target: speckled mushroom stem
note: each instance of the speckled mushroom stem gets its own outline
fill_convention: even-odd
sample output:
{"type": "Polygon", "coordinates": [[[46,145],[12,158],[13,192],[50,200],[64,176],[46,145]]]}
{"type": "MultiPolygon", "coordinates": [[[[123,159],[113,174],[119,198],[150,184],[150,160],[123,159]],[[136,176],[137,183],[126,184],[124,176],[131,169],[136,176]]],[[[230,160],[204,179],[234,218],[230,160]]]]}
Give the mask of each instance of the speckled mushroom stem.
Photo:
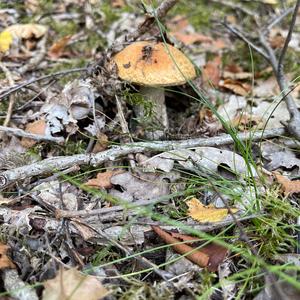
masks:
{"type": "MultiPolygon", "coordinates": [[[[148,101],[152,101],[153,105],[153,120],[154,120],[159,124],[157,124],[160,129],[152,132],[148,132],[146,133],[146,137],[150,139],[158,139],[164,136],[165,132],[169,129],[169,123],[168,119],[166,106],[165,101],[165,93],[163,88],[149,87],[142,86],[140,90],[141,95],[148,101]]],[[[144,117],[144,112],[142,109],[138,109],[136,114],[139,114],[139,117],[144,117]]]]}

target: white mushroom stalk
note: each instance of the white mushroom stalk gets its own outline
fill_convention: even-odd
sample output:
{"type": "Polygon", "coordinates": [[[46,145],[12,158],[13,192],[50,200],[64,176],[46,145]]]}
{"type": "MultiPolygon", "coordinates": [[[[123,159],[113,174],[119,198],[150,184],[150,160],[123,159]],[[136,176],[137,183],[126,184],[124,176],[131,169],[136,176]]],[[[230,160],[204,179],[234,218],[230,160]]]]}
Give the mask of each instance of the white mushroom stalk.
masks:
{"type": "MultiPolygon", "coordinates": [[[[118,74],[121,79],[142,86],[140,91],[146,100],[152,101],[154,107],[153,112],[156,120],[161,129],[155,133],[149,134],[156,138],[161,137],[169,128],[169,124],[168,120],[163,87],[168,86],[175,86],[184,84],[188,80],[195,78],[196,74],[194,66],[182,52],[169,44],[142,41],[136,42],[128,46],[120,52],[115,55],[113,59],[118,67],[118,74]]],[[[136,109],[141,117],[144,113],[142,109],[136,109]]]]}

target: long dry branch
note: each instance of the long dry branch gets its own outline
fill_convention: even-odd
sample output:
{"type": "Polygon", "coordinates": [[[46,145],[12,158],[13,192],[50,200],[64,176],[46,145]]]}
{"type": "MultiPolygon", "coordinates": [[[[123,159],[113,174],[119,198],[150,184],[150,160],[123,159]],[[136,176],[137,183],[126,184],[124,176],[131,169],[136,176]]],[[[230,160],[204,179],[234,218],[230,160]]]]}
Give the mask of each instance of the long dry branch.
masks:
{"type": "MultiPolygon", "coordinates": [[[[5,187],[11,183],[30,177],[45,174],[51,174],[71,167],[77,165],[88,165],[97,166],[105,162],[114,160],[132,153],[137,153],[147,151],[156,151],[156,152],[190,148],[202,146],[219,146],[233,143],[232,137],[228,134],[224,134],[219,136],[208,138],[200,138],[177,141],[158,141],[140,142],[128,144],[121,146],[114,146],[108,150],[100,152],[96,154],[81,154],[69,156],[56,157],[50,158],[28,165],[5,171],[0,174],[0,187],[5,187]]],[[[279,128],[262,131],[242,133],[237,134],[237,138],[242,141],[250,140],[255,141],[284,135],[285,131],[284,128],[279,128]]]]}

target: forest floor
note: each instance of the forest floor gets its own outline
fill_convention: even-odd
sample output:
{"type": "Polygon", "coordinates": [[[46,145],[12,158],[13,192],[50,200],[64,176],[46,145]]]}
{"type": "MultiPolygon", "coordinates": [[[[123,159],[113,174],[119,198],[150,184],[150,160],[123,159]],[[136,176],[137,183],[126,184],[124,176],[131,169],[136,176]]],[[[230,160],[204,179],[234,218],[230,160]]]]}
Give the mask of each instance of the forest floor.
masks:
{"type": "Polygon", "coordinates": [[[300,182],[300,14],[299,1],[207,1],[69,0],[65,1],[25,0],[21,1],[1,1],[0,6],[0,233],[0,299],[123,299],[254,299],[259,300],[300,299],[300,223],[299,204],[300,182]]]}

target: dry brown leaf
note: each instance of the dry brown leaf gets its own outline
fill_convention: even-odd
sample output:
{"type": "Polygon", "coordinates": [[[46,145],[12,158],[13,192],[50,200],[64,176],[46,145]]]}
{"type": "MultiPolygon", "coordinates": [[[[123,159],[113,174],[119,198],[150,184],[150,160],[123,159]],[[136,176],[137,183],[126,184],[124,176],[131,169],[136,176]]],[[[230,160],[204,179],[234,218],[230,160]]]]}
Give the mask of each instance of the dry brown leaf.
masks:
{"type": "Polygon", "coordinates": [[[211,243],[201,248],[201,252],[202,252],[208,255],[209,257],[208,267],[207,267],[209,271],[214,272],[215,272],[218,270],[218,266],[223,262],[228,253],[228,249],[222,246],[215,243],[211,243]]]}
{"type": "Polygon", "coordinates": [[[81,236],[84,240],[88,240],[96,236],[95,232],[92,229],[83,223],[82,223],[78,220],[74,219],[69,223],[71,224],[75,227],[81,236]]]}
{"type": "Polygon", "coordinates": [[[186,33],[188,34],[181,32],[174,32],[170,34],[175,37],[175,38],[183,43],[183,44],[188,45],[194,44],[197,43],[212,43],[213,41],[213,39],[212,38],[199,33],[186,33]]]}
{"type": "Polygon", "coordinates": [[[103,133],[98,133],[97,136],[97,141],[93,149],[92,153],[97,153],[103,151],[108,148],[109,143],[108,136],[103,133]]]}
{"type": "Polygon", "coordinates": [[[236,80],[240,80],[251,79],[253,76],[253,74],[249,72],[236,72],[224,71],[222,77],[228,79],[236,80]]]}
{"type": "Polygon", "coordinates": [[[237,128],[242,131],[245,130],[247,130],[254,127],[259,128],[263,127],[263,120],[259,117],[247,114],[248,113],[244,113],[241,115],[239,115],[233,118],[235,119],[231,120],[231,125],[236,128],[237,128]]]}
{"type": "Polygon", "coordinates": [[[195,237],[179,233],[174,232],[170,232],[170,235],[173,237],[189,243],[192,243],[201,241],[200,239],[195,237]]]}
{"type": "MultiPolygon", "coordinates": [[[[209,271],[213,272],[217,271],[219,264],[223,262],[228,252],[226,248],[221,246],[214,243],[209,244],[204,246],[194,251],[195,255],[192,257],[186,256],[186,258],[195,263],[201,267],[206,267],[209,271]],[[203,262],[200,260],[203,259],[203,262]],[[202,264],[204,261],[204,265],[202,264]]],[[[194,249],[186,244],[194,243],[200,241],[200,239],[195,237],[183,234],[172,232],[168,233],[157,226],[152,226],[152,228],[163,240],[169,244],[171,244],[175,251],[181,254],[185,254],[194,249]],[[188,242],[184,244],[172,245],[174,243],[183,241],[188,242]],[[180,247],[182,246],[188,246],[186,247],[180,247]],[[176,246],[178,246],[176,250],[176,246]]]]}
{"type": "MultiPolygon", "coordinates": [[[[200,222],[217,222],[223,220],[228,214],[228,209],[224,208],[217,208],[212,205],[206,206],[201,203],[198,199],[194,198],[192,198],[192,199],[186,202],[189,208],[188,213],[189,216],[196,220],[200,222]]],[[[238,211],[237,209],[233,208],[231,208],[232,213],[234,213],[238,211]]]]}
{"type": "Polygon", "coordinates": [[[274,175],[278,183],[281,184],[281,188],[285,196],[287,196],[294,193],[300,193],[300,180],[290,180],[286,177],[282,175],[277,172],[273,172],[274,175]]]}
{"type": "Polygon", "coordinates": [[[117,170],[113,171],[107,171],[102,173],[98,173],[96,178],[91,179],[86,182],[85,185],[92,187],[106,188],[110,188],[112,187],[111,178],[112,176],[123,173],[123,170],[117,170]]]}
{"type": "Polygon", "coordinates": [[[284,44],[285,40],[285,38],[280,34],[278,34],[274,36],[269,39],[269,42],[272,48],[276,49],[278,48],[282,48],[284,44]]]}
{"type": "Polygon", "coordinates": [[[87,299],[92,300],[96,300],[104,298],[109,292],[100,282],[96,277],[89,275],[84,275],[80,272],[75,269],[63,270],[65,269],[60,269],[59,272],[55,278],[44,282],[43,300],[68,300],[66,299],[78,300],[87,299]]]}
{"type": "Polygon", "coordinates": [[[11,261],[9,257],[7,256],[7,252],[9,248],[7,245],[0,243],[0,270],[6,269],[7,268],[11,268],[9,269],[15,268],[15,266],[11,261]]]}
{"type": "Polygon", "coordinates": [[[55,42],[50,48],[48,52],[48,56],[54,59],[58,58],[62,56],[65,48],[70,40],[72,36],[71,35],[67,35],[55,42]]]}
{"type": "Polygon", "coordinates": [[[221,76],[221,58],[220,56],[216,56],[212,61],[208,61],[204,67],[202,73],[204,83],[205,82],[207,82],[215,86],[218,86],[221,76]]]}
{"type": "MultiPolygon", "coordinates": [[[[224,260],[228,252],[228,249],[222,246],[215,243],[211,243],[207,245],[206,245],[199,249],[199,251],[203,252],[209,256],[209,260],[208,265],[207,267],[209,271],[213,272],[217,271],[218,267],[224,260]]],[[[192,236],[187,235],[178,233],[171,232],[170,234],[175,238],[191,243],[193,243],[201,241],[201,240],[192,236]]]]}
{"type": "Polygon", "coordinates": [[[154,231],[167,243],[171,245],[174,250],[178,253],[183,255],[192,251],[194,251],[193,252],[185,256],[188,259],[194,263],[201,267],[207,267],[208,265],[209,259],[208,255],[205,254],[198,250],[194,250],[194,248],[186,244],[176,244],[181,242],[180,241],[180,240],[175,238],[170,234],[163,230],[158,226],[151,226],[154,231]]]}
{"type": "MultiPolygon", "coordinates": [[[[46,124],[45,120],[41,119],[30,123],[28,123],[25,129],[25,131],[33,134],[44,135],[45,135],[46,128],[46,124]]],[[[37,143],[36,141],[28,138],[22,138],[21,143],[22,146],[26,148],[29,148],[33,146],[37,143]]]]}
{"type": "Polygon", "coordinates": [[[111,4],[113,8],[121,8],[125,6],[125,4],[124,0],[111,0],[111,4]]]}
{"type": "Polygon", "coordinates": [[[38,10],[40,6],[40,4],[38,0],[26,0],[24,1],[25,7],[26,9],[31,11],[32,13],[36,13],[38,10]]]}
{"type": "Polygon", "coordinates": [[[38,39],[45,35],[47,31],[48,30],[46,26],[37,24],[16,24],[6,28],[5,31],[7,31],[11,33],[14,37],[21,39],[29,39],[34,38],[38,39]]]}
{"type": "Polygon", "coordinates": [[[170,32],[183,32],[190,24],[186,16],[182,15],[176,15],[169,21],[167,21],[167,27],[169,28],[170,32]]]}
{"type": "Polygon", "coordinates": [[[227,47],[227,45],[224,40],[220,39],[215,39],[217,40],[213,40],[211,47],[211,51],[214,51],[221,50],[227,47]]]}
{"type": "Polygon", "coordinates": [[[238,95],[245,96],[250,92],[251,88],[252,87],[248,84],[240,82],[236,80],[228,79],[223,80],[225,81],[220,81],[219,84],[219,86],[227,89],[233,92],[238,95]]]}
{"type": "Polygon", "coordinates": [[[229,72],[232,73],[239,73],[243,72],[243,71],[242,67],[234,63],[230,64],[229,64],[224,67],[224,70],[229,72]]]}

